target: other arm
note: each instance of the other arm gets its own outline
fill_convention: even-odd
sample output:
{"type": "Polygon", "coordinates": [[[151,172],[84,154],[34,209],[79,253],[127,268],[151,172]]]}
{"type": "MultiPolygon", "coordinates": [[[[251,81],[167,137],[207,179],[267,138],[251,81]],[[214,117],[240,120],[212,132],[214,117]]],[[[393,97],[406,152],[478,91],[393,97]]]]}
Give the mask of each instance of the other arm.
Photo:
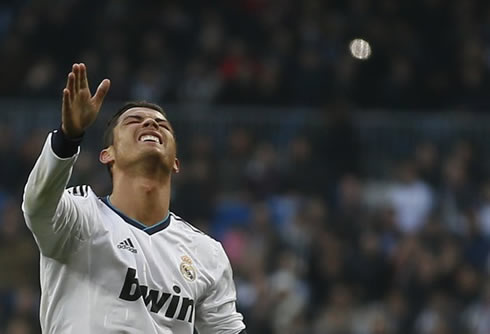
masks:
{"type": "Polygon", "coordinates": [[[231,266],[227,256],[220,243],[218,245],[215,256],[217,263],[216,280],[205,297],[199,302],[196,308],[196,326],[200,334],[246,334],[245,325],[243,322],[243,317],[236,309],[236,293],[231,266]]]}

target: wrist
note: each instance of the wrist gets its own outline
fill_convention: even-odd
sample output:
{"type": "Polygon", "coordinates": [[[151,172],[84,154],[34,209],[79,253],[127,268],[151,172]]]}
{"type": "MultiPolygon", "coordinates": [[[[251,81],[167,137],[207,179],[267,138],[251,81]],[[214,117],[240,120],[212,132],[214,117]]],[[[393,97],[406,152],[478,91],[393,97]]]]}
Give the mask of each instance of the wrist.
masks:
{"type": "Polygon", "coordinates": [[[75,140],[80,139],[83,137],[84,133],[84,131],[78,131],[70,130],[66,129],[65,125],[63,124],[62,123],[59,129],[65,137],[66,138],[70,140],[75,140]]]}
{"type": "Polygon", "coordinates": [[[63,158],[67,158],[72,156],[77,153],[79,147],[81,143],[83,137],[83,133],[77,137],[70,137],[65,133],[61,125],[59,129],[52,132],[52,138],[51,142],[52,148],[54,152],[58,157],[63,158]]]}

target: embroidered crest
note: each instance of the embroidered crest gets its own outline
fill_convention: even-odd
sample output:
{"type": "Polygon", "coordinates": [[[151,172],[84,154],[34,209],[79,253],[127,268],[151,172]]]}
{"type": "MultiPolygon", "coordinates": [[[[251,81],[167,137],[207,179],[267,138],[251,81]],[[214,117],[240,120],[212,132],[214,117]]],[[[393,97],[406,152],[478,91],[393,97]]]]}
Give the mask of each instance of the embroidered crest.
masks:
{"type": "Polygon", "coordinates": [[[182,261],[180,265],[180,271],[184,278],[185,278],[190,281],[194,281],[196,278],[196,271],[193,265],[192,261],[190,257],[186,255],[185,255],[181,257],[182,261]]]}

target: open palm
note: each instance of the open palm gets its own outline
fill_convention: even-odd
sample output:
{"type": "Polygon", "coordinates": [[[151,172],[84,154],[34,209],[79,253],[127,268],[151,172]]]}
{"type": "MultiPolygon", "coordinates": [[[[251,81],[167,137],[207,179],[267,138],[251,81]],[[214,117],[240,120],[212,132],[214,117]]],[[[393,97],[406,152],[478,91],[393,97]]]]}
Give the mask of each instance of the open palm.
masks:
{"type": "Polygon", "coordinates": [[[79,137],[95,120],[101,107],[103,101],[110,87],[110,81],[106,78],[100,83],[96,91],[95,95],[91,95],[87,77],[87,70],[85,64],[74,64],[71,71],[68,75],[67,83],[66,87],[63,91],[62,116],[62,128],[64,133],[70,137],[79,137]]]}

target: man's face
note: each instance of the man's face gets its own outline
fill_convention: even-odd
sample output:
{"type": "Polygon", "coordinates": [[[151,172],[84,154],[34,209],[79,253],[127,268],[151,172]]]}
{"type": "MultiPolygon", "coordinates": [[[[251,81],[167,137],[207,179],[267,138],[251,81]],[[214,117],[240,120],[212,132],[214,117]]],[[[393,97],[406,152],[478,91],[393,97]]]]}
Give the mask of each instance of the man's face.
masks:
{"type": "Polygon", "coordinates": [[[178,161],[176,158],[176,144],[172,127],[167,119],[159,112],[152,109],[141,107],[136,107],[126,110],[119,118],[117,124],[113,131],[113,144],[108,148],[101,152],[101,158],[102,163],[113,163],[113,168],[124,169],[133,165],[138,164],[142,161],[150,161],[156,165],[160,165],[169,172],[173,171],[178,173],[178,161]]]}

